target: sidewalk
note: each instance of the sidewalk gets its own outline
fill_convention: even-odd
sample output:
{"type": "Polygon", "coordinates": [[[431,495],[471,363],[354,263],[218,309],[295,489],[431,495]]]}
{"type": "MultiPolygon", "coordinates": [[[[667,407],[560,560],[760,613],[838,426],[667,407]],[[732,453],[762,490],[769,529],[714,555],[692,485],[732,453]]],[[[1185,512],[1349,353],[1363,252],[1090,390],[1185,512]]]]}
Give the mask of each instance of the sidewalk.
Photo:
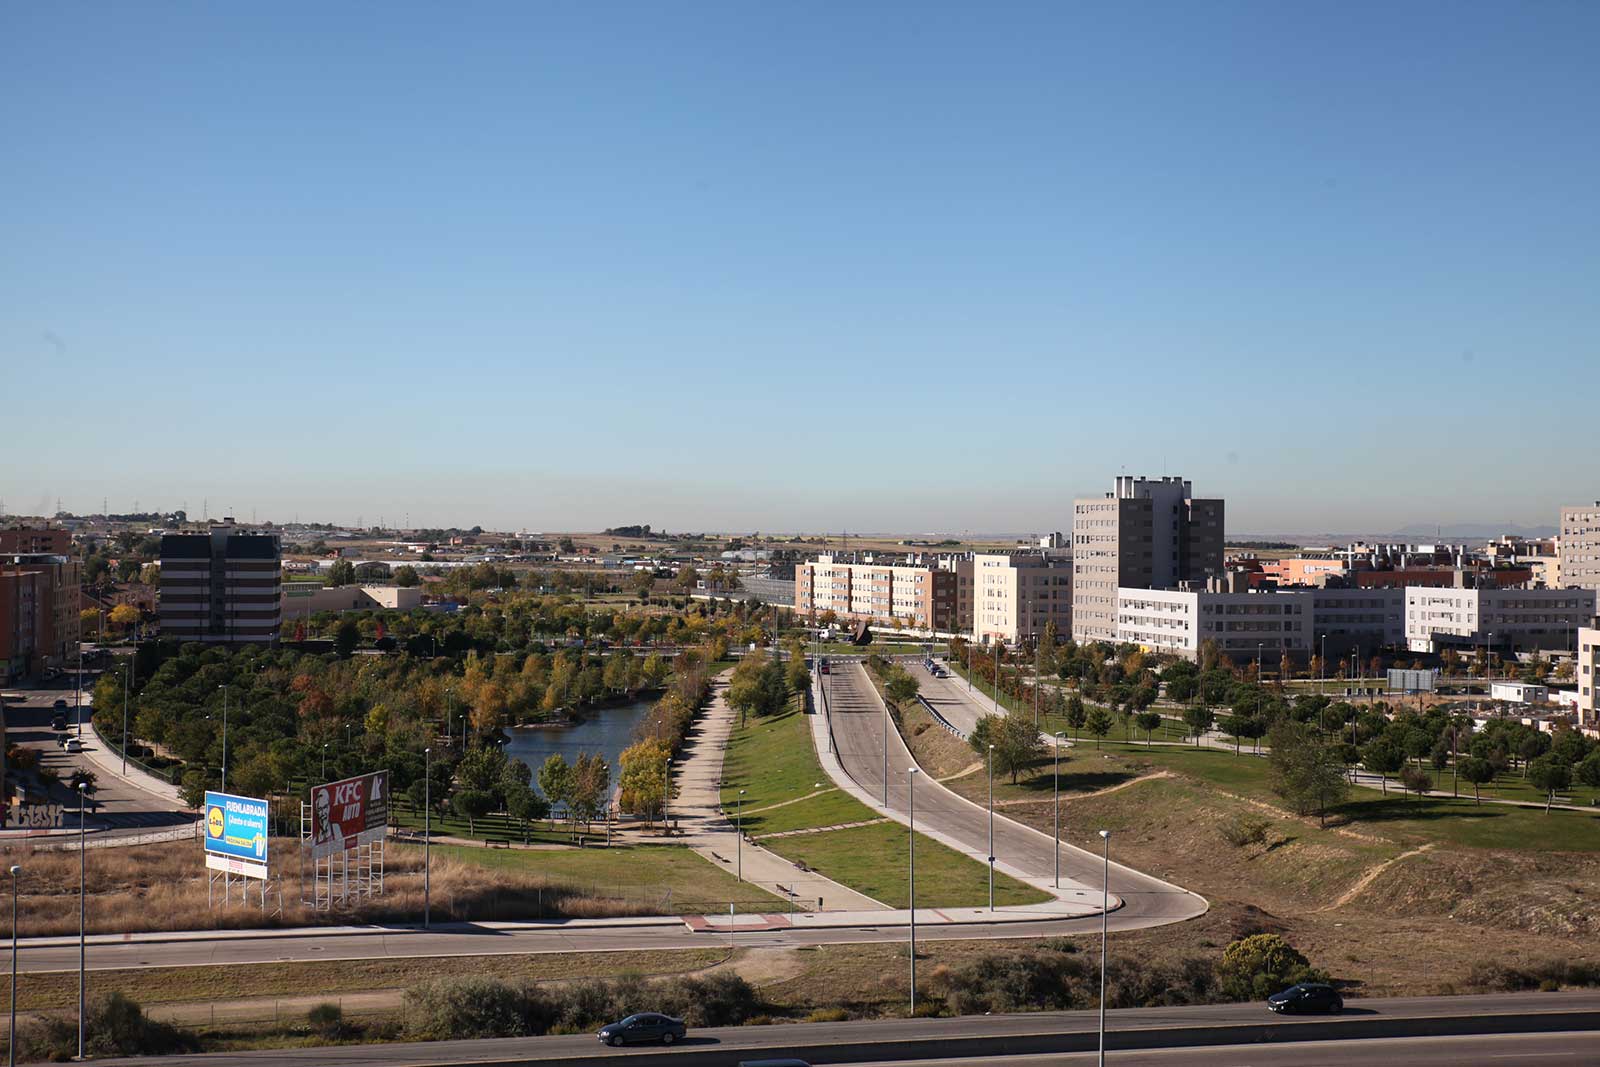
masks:
{"type": "Polygon", "coordinates": [[[143,770],[130,759],[127,763],[127,774],[123,775],[123,759],[103,743],[98,734],[98,730],[91,724],[84,736],[84,747],[81,754],[98,768],[100,776],[122,780],[130,786],[158,798],[174,810],[189,810],[182,800],[179,788],[143,770]]]}
{"type": "Polygon", "coordinates": [[[823,910],[883,913],[885,905],[817,873],[800,871],[792,862],[746,839],[741,846],[734,828],[720,808],[720,790],[723,756],[738,713],[726,702],[726,675],[715,679],[708,709],[691,728],[681,758],[674,766],[678,795],[673,799],[670,814],[682,834],[682,842],[729,874],[736,874],[742,860],[744,880],[781,898],[809,907],[813,901],[821,900],[823,910]]]}

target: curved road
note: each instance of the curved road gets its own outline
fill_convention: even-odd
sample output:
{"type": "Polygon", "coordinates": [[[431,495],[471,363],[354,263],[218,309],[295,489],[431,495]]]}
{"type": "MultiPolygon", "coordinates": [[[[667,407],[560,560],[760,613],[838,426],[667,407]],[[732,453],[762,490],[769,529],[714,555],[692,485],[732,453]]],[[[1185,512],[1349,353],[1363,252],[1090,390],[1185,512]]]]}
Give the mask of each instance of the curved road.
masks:
{"type": "MultiPolygon", "coordinates": [[[[884,708],[861,664],[841,664],[829,677],[827,709],[841,766],[880,809],[884,805],[884,708]]],[[[1192,892],[1113,862],[1110,867],[1110,890],[1114,912],[1110,924],[1119,929],[1135,929],[1182,921],[1205,914],[1206,900],[1192,892]]],[[[963,843],[968,854],[982,860],[987,856],[988,812],[954,793],[925,774],[919,774],[914,802],[917,827],[963,843]]],[[[1046,889],[1052,885],[1055,843],[1052,837],[996,813],[993,820],[996,867],[1046,889]]],[[[1103,874],[1103,857],[1065,843],[1061,845],[1062,898],[1098,904],[1103,874]]],[[[907,811],[909,769],[915,761],[897,730],[889,730],[887,810],[903,822],[907,811]]],[[[1099,915],[1054,922],[1055,932],[1099,928],[1099,915]]],[[[1063,820],[1070,818],[1070,804],[1063,803],[1063,820]]]]}

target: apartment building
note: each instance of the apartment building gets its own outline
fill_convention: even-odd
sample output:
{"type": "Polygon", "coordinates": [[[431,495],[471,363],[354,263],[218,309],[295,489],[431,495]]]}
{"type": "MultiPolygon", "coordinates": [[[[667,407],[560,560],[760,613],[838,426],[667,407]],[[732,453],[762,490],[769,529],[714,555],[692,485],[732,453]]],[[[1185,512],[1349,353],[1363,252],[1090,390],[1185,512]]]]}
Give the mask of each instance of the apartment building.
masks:
{"type": "Polygon", "coordinates": [[[1587,624],[1579,628],[1576,641],[1577,655],[1575,678],[1578,697],[1577,706],[1580,726],[1591,731],[1600,730],[1600,618],[1593,618],[1587,624]]]}
{"type": "Polygon", "coordinates": [[[795,575],[795,611],[810,618],[831,610],[839,619],[885,623],[899,620],[902,624],[916,629],[951,630],[957,611],[957,572],[928,563],[867,563],[848,561],[833,555],[823,555],[812,561],[797,564],[795,575]]]}
{"type": "Polygon", "coordinates": [[[69,555],[71,551],[71,532],[63,528],[36,528],[14,527],[0,530],[0,555],[13,554],[46,554],[69,555]]]}
{"type": "Polygon", "coordinates": [[[1320,653],[1325,649],[1330,660],[1344,657],[1353,651],[1371,651],[1380,648],[1400,646],[1405,640],[1405,615],[1406,589],[1400,588],[1321,587],[1313,590],[1315,651],[1320,653]]]}
{"type": "Polygon", "coordinates": [[[1113,491],[1100,498],[1074,500],[1072,541],[1074,562],[1072,592],[1073,638],[1080,642],[1117,640],[1120,588],[1176,588],[1181,582],[1202,581],[1221,572],[1223,566],[1224,502],[1220,499],[1194,499],[1191,483],[1178,477],[1149,478],[1118,476],[1113,491]]]}
{"type": "Polygon", "coordinates": [[[1259,565],[1263,576],[1274,581],[1279,587],[1320,585],[1332,578],[1338,578],[1347,574],[1351,566],[1348,561],[1332,551],[1322,552],[1306,552],[1297,556],[1274,560],[1262,560],[1259,565]]]}
{"type": "Polygon", "coordinates": [[[1275,666],[1284,652],[1304,658],[1312,651],[1315,628],[1315,594],[1309,590],[1247,591],[1232,583],[1212,582],[1212,588],[1163,589],[1119,588],[1116,641],[1197,661],[1202,647],[1208,640],[1237,663],[1259,655],[1275,666]]]}
{"type": "Polygon", "coordinates": [[[1559,564],[1559,582],[1564,586],[1600,591],[1600,500],[1590,506],[1570,506],[1561,508],[1558,552],[1559,564]]]}
{"type": "Polygon", "coordinates": [[[1010,645],[1032,641],[1043,635],[1052,621],[1061,640],[1072,633],[1072,605],[1073,583],[1072,557],[1067,553],[1045,549],[992,554],[978,553],[972,557],[972,636],[982,643],[997,641],[1010,645]]]}
{"type": "Polygon", "coordinates": [[[159,607],[162,636],[187,641],[214,643],[267,643],[277,640],[281,618],[281,552],[277,535],[245,532],[226,523],[201,534],[171,534],[161,537],[161,573],[159,607]]]}
{"type": "Polygon", "coordinates": [[[11,681],[35,676],[45,668],[65,666],[75,658],[80,637],[79,604],[82,566],[69,556],[55,553],[16,553],[0,554],[0,679],[11,681]]]}
{"type": "Polygon", "coordinates": [[[1447,648],[1471,650],[1478,648],[1504,653],[1529,650],[1572,649],[1579,631],[1596,613],[1596,590],[1576,589],[1431,588],[1413,587],[1406,590],[1405,640],[1413,652],[1437,652],[1447,648]]]}

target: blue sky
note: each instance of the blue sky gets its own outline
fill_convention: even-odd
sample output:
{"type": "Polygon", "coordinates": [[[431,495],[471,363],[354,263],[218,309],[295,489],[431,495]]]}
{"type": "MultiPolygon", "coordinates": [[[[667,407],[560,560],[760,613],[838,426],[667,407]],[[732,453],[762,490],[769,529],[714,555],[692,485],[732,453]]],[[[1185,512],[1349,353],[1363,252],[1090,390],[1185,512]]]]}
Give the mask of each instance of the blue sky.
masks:
{"type": "Polygon", "coordinates": [[[1574,3],[772,4],[8,4],[0,16],[0,378],[12,398],[0,423],[0,494],[8,511],[187,506],[265,516],[566,529],[644,522],[675,529],[1027,531],[1067,526],[1072,496],[1102,492],[1116,473],[1181,473],[1228,501],[1230,531],[1348,531],[1470,519],[1553,523],[1558,504],[1600,498],[1595,432],[1600,390],[1600,4],[1574,3]]]}

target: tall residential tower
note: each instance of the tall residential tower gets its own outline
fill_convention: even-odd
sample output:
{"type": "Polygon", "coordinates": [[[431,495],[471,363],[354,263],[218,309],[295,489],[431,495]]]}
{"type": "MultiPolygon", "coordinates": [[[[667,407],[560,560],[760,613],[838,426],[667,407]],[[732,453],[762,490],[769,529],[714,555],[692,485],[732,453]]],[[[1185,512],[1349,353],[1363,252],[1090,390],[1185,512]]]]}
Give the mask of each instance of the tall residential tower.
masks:
{"type": "Polygon", "coordinates": [[[1195,499],[1191,483],[1176,476],[1153,479],[1117,476],[1113,491],[1100,498],[1074,500],[1072,635],[1077,642],[1116,641],[1118,588],[1173,588],[1184,581],[1202,581],[1221,572],[1223,564],[1224,502],[1220,499],[1195,499]]]}
{"type": "Polygon", "coordinates": [[[277,640],[280,620],[281,556],[277,535],[244,532],[231,525],[222,525],[200,534],[168,534],[161,538],[160,613],[162,637],[210,643],[269,643],[277,640]]]}

